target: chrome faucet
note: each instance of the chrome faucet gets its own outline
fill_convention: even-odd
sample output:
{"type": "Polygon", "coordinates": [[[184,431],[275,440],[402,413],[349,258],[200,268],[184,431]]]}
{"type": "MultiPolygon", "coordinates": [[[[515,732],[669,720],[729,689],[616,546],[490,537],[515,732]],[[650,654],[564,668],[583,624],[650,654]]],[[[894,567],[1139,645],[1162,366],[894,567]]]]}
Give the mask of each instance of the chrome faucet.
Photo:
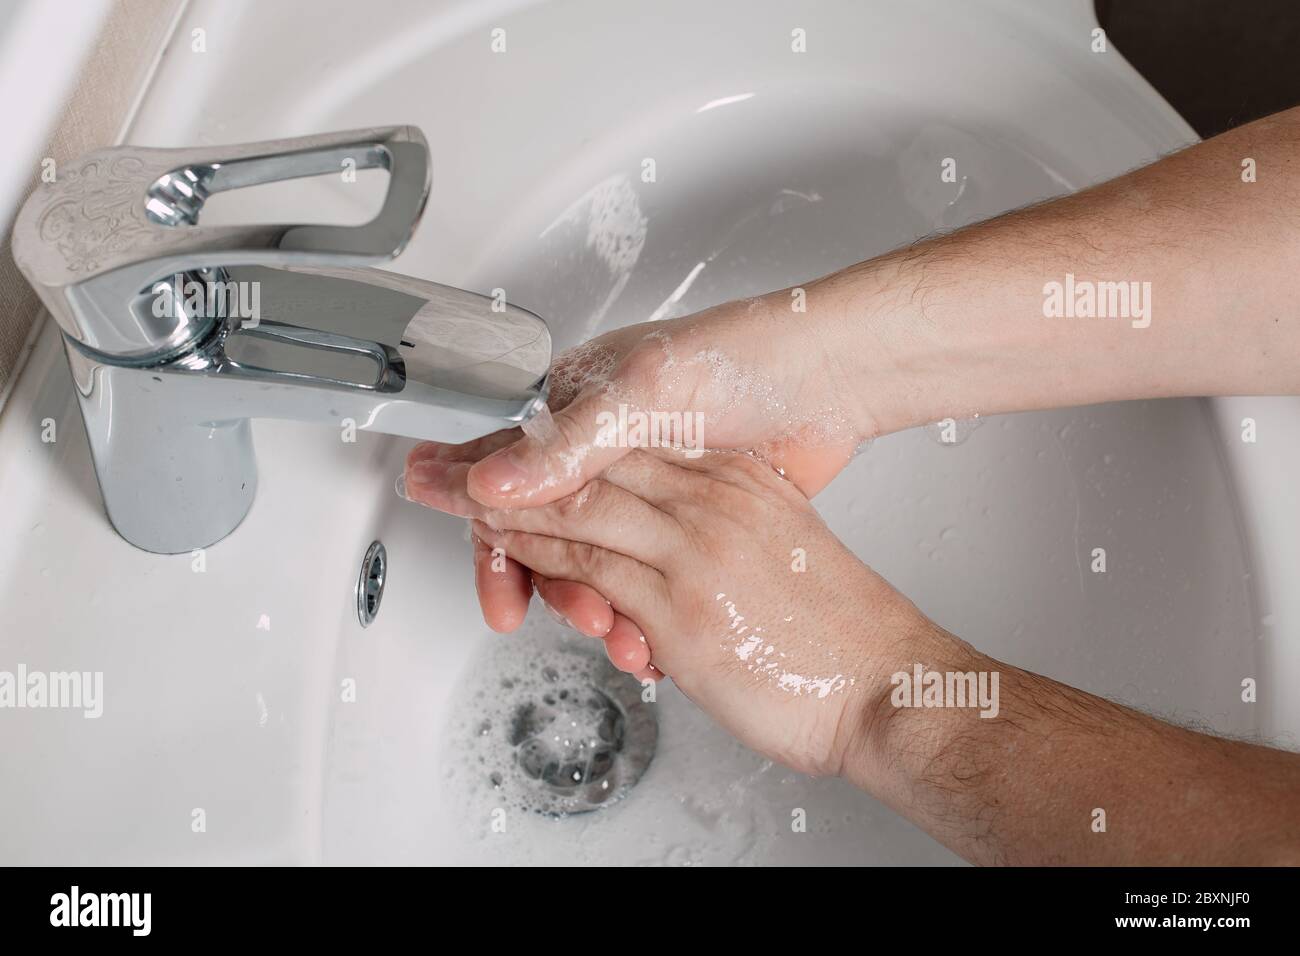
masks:
{"type": "Polygon", "coordinates": [[[545,404],[552,343],[545,323],[528,311],[495,299],[374,268],[400,254],[416,227],[431,187],[428,147],[414,127],[389,127],[234,146],[171,150],[121,147],[91,153],[36,190],[21,210],[13,232],[14,258],[62,329],[106,512],[122,538],[150,552],[177,553],[211,545],[233,531],[250,509],[258,480],[249,419],[292,419],[448,442],[462,442],[527,420],[545,404]],[[380,213],[366,225],[203,225],[203,202],[214,193],[275,181],[375,168],[389,172],[389,186],[380,213]]]}

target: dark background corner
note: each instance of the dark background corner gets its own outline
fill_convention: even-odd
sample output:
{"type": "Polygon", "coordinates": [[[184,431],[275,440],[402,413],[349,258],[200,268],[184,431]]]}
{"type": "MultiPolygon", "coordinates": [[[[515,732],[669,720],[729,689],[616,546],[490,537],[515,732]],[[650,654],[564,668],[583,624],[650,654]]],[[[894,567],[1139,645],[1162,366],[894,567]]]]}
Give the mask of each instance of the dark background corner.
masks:
{"type": "Polygon", "coordinates": [[[1204,139],[1246,122],[1300,104],[1300,0],[1094,0],[1097,17],[1109,40],[1204,139]]]}

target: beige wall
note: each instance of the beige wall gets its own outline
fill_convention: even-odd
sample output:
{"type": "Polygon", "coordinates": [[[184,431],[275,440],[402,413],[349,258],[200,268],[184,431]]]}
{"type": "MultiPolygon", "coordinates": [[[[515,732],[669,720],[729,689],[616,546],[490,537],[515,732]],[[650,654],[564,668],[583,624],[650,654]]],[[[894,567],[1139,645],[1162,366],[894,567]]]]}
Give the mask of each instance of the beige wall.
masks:
{"type": "MultiPolygon", "coordinates": [[[[87,151],[116,142],[174,24],[184,0],[117,0],[94,50],[84,66],[44,155],[36,160],[26,194],[36,186],[40,170],[39,159],[54,158],[57,168],[87,151]]],[[[22,357],[23,347],[43,308],[15,265],[11,253],[9,235],[0,238],[0,395],[4,392],[22,357]]]]}

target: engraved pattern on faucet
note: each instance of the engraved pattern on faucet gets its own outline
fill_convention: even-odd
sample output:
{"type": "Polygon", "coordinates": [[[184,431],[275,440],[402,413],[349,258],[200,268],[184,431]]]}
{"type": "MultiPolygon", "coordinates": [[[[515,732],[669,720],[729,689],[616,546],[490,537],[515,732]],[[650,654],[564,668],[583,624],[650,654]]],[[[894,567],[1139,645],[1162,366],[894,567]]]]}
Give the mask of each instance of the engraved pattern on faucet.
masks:
{"type": "Polygon", "coordinates": [[[100,268],[104,260],[138,245],[160,242],[164,235],[145,219],[140,186],[147,166],[135,157],[121,157],[109,163],[97,157],[66,173],[61,184],[51,189],[51,203],[39,217],[38,228],[41,239],[57,248],[64,258],[67,270],[73,273],[92,272],[100,268]]]}

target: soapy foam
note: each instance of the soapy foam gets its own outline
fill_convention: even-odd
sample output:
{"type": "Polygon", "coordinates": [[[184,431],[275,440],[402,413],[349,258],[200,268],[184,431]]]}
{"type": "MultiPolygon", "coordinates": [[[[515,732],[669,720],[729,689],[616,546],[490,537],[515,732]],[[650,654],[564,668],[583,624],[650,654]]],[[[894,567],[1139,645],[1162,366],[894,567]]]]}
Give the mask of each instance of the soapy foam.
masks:
{"type": "MultiPolygon", "coordinates": [[[[563,407],[585,392],[596,391],[610,404],[624,404],[632,411],[695,411],[680,407],[687,403],[707,406],[701,431],[705,450],[742,451],[769,463],[783,447],[852,446],[857,454],[868,445],[842,410],[830,406],[800,407],[766,373],[746,366],[720,348],[710,346],[682,354],[669,331],[661,328],[645,332],[642,342],[657,345],[660,356],[651,381],[634,387],[617,380],[618,355],[607,343],[587,342],[563,353],[551,371],[551,403],[563,407]],[[744,419],[744,430],[772,436],[749,447],[710,446],[707,439],[711,428],[734,428],[738,418],[744,419]]],[[[527,499],[579,476],[594,447],[609,437],[595,434],[586,442],[569,446],[545,462],[545,473],[539,486],[523,495],[527,499]]],[[[559,434],[549,409],[544,409],[523,427],[525,434],[539,442],[550,442],[559,434]]]]}
{"type": "Polygon", "coordinates": [[[637,681],[615,670],[596,649],[597,645],[567,638],[545,635],[529,639],[528,654],[520,654],[517,640],[503,641],[483,656],[476,671],[472,696],[456,710],[459,716],[450,731],[450,760],[456,765],[448,776],[465,792],[458,795],[456,805],[478,807],[488,814],[494,807],[561,817],[609,806],[625,797],[649,764],[658,739],[654,708],[642,702],[637,681]]]}
{"type": "Polygon", "coordinates": [[[658,342],[663,356],[657,371],[652,399],[685,391],[693,392],[708,403],[712,420],[723,420],[743,409],[767,425],[766,430],[771,436],[767,444],[792,443],[810,445],[838,444],[857,439],[851,423],[842,410],[832,407],[804,407],[776,384],[770,375],[741,363],[722,349],[710,345],[683,356],[675,346],[672,335],[661,328],[646,333],[645,340],[658,342]],[[703,373],[703,388],[698,385],[701,369],[703,373]]]}
{"type": "MultiPolygon", "coordinates": [[[[453,719],[438,731],[436,786],[442,791],[437,805],[454,816],[456,836],[435,848],[465,862],[508,864],[728,865],[788,861],[793,842],[801,853],[822,842],[846,858],[869,856],[877,805],[828,778],[807,777],[771,763],[734,739],[668,682],[656,685],[657,701],[648,706],[675,743],[660,747],[646,773],[626,797],[598,812],[562,815],[540,812],[526,800],[506,799],[506,788],[493,788],[490,736],[480,736],[483,699],[498,695],[497,683],[503,674],[516,674],[506,666],[521,654],[519,641],[558,650],[582,645],[583,639],[572,636],[544,615],[526,621],[521,635],[500,639],[482,635],[494,645],[483,649],[464,674],[459,693],[447,704],[453,719]],[[790,807],[810,807],[807,833],[790,835],[790,807]]],[[[413,821],[413,843],[420,841],[419,821],[413,821]]]]}
{"type": "Polygon", "coordinates": [[[553,365],[550,377],[550,389],[551,401],[558,406],[566,405],[586,388],[608,386],[617,367],[617,355],[611,347],[597,342],[586,342],[568,350],[561,354],[553,365]]]}

